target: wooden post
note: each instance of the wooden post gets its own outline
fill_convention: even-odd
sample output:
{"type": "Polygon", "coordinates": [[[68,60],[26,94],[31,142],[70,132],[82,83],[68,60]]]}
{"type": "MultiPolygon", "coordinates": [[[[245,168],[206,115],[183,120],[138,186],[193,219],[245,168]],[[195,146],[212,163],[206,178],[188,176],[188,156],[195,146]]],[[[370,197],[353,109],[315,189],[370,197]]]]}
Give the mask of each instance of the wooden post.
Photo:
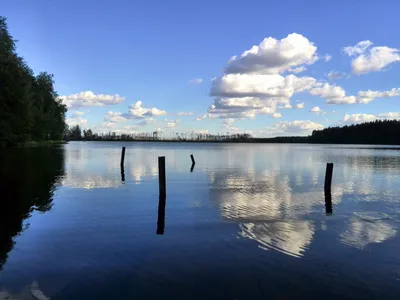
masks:
{"type": "Polygon", "coordinates": [[[331,190],[332,177],[333,169],[333,163],[327,163],[326,171],[325,180],[324,188],[325,192],[329,192],[330,194],[331,190]]]}
{"type": "Polygon", "coordinates": [[[162,157],[158,157],[158,163],[159,181],[159,192],[160,196],[166,196],[166,183],[165,164],[165,158],[163,155],[162,157]]]}
{"type": "Polygon", "coordinates": [[[122,183],[125,183],[125,178],[124,167],[125,166],[121,165],[121,179],[122,183]]]}
{"type": "Polygon", "coordinates": [[[190,156],[191,157],[192,165],[196,164],[195,163],[194,157],[192,153],[190,156]]]}
{"type": "Polygon", "coordinates": [[[121,158],[121,160],[120,165],[122,169],[124,165],[125,151],[125,147],[122,147],[121,158]]]}
{"type": "Polygon", "coordinates": [[[332,214],[333,210],[332,202],[331,189],[332,178],[333,170],[333,163],[327,163],[324,188],[325,199],[325,203],[326,213],[328,214],[332,214]]]}
{"type": "Polygon", "coordinates": [[[160,195],[159,197],[158,212],[157,229],[156,234],[161,235],[165,234],[164,233],[165,225],[165,214],[166,200],[166,196],[164,195],[165,196],[160,195]]]}

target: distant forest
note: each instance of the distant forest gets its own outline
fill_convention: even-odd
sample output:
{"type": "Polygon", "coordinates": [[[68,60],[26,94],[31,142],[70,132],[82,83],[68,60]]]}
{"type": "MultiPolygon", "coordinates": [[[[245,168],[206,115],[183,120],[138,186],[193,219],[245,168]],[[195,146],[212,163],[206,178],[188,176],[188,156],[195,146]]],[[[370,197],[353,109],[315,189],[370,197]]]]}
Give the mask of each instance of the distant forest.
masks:
{"type": "Polygon", "coordinates": [[[10,34],[7,27],[6,18],[0,16],[0,145],[12,145],[29,141],[62,140],[66,129],[65,116],[67,109],[62,103],[54,89],[54,83],[53,76],[45,72],[40,73],[35,76],[32,70],[23,59],[16,52],[16,42],[10,34]]]}
{"type": "Polygon", "coordinates": [[[197,142],[221,142],[266,143],[304,143],[349,144],[371,144],[394,145],[400,145],[400,120],[377,120],[377,121],[340,127],[331,127],[320,130],[314,130],[310,136],[286,136],[270,138],[257,138],[253,137],[249,134],[218,134],[218,135],[199,133],[178,133],[174,136],[166,137],[160,136],[158,132],[148,133],[126,134],[119,135],[114,132],[105,133],[101,134],[93,133],[91,129],[83,130],[77,125],[69,129],[67,135],[69,140],[100,141],[159,141],[182,142],[186,141],[197,142]]]}

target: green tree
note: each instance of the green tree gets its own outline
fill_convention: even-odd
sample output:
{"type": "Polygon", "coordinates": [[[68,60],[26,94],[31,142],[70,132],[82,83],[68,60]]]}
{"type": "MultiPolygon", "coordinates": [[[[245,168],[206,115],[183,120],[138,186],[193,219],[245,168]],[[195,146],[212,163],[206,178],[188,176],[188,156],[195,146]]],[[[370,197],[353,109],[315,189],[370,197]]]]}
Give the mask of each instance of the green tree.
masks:
{"type": "Polygon", "coordinates": [[[31,140],[61,139],[66,126],[65,121],[66,106],[62,103],[54,89],[54,81],[52,75],[45,73],[41,73],[35,77],[34,74],[22,57],[18,56],[16,50],[15,41],[8,31],[6,20],[4,17],[0,17],[0,144],[11,144],[31,140]]]}

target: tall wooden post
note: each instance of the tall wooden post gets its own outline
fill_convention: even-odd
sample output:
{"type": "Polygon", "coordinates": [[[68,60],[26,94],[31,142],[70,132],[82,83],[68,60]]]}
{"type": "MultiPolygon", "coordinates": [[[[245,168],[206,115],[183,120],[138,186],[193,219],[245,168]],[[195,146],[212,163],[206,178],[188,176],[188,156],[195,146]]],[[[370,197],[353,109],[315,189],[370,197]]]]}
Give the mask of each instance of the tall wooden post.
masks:
{"type": "Polygon", "coordinates": [[[124,166],[125,151],[125,147],[122,147],[121,158],[120,165],[122,169],[124,166]]]}
{"type": "Polygon", "coordinates": [[[324,188],[325,200],[325,204],[326,212],[327,214],[331,214],[333,212],[332,197],[331,192],[331,188],[333,169],[333,163],[327,163],[326,171],[324,188]]]}
{"type": "Polygon", "coordinates": [[[192,165],[196,164],[195,163],[195,160],[193,154],[191,154],[190,157],[191,157],[192,165]]]}
{"type": "Polygon", "coordinates": [[[333,169],[333,163],[327,163],[326,170],[325,181],[324,188],[325,192],[329,192],[330,194],[331,190],[332,177],[333,169]]]}
{"type": "Polygon", "coordinates": [[[166,196],[166,183],[165,164],[165,158],[163,155],[162,157],[158,157],[158,163],[159,181],[159,192],[160,196],[166,196]]]}

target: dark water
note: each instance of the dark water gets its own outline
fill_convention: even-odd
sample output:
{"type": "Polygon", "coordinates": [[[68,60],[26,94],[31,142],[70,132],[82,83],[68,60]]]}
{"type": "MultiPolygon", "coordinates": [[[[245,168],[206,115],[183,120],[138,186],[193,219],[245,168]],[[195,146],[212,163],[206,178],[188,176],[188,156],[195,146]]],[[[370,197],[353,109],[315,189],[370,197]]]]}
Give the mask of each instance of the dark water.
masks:
{"type": "Polygon", "coordinates": [[[272,299],[400,299],[400,155],[400,150],[360,147],[316,145],[266,145],[130,143],[73,142],[57,148],[14,149],[0,152],[0,299],[272,299]],[[165,216],[159,207],[157,156],[166,156],[167,180],[167,194],[165,216]],[[332,193],[333,215],[326,215],[323,190],[326,162],[334,162],[332,193]],[[124,172],[125,182],[121,182],[120,155],[122,145],[127,146],[124,172]],[[191,173],[190,153],[195,155],[196,165],[191,173]],[[164,235],[155,234],[165,222],[164,235]]]}

